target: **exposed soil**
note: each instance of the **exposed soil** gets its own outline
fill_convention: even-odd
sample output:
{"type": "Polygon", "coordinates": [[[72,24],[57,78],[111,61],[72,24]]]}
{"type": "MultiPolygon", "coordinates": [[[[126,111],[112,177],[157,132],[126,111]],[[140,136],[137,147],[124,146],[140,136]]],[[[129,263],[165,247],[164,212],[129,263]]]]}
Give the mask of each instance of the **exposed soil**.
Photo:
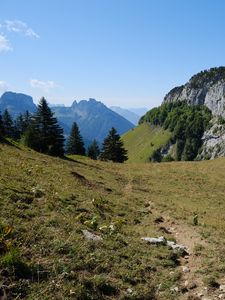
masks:
{"type": "MultiPolygon", "coordinates": [[[[210,247],[206,240],[202,237],[198,231],[198,227],[196,226],[186,224],[180,221],[175,221],[169,215],[160,214],[160,217],[156,218],[161,222],[155,222],[156,226],[158,226],[161,232],[167,233],[171,233],[176,239],[176,243],[183,245],[187,248],[189,255],[184,257],[180,258],[180,265],[179,267],[182,273],[181,283],[179,289],[177,299],[184,300],[196,300],[201,299],[205,300],[220,299],[225,299],[225,295],[219,289],[211,290],[206,287],[203,282],[203,275],[199,272],[202,268],[202,259],[201,255],[196,255],[195,250],[194,252],[196,246],[200,245],[204,247],[210,247]]],[[[157,215],[159,215],[159,213],[155,207],[150,210],[157,215]]]]}

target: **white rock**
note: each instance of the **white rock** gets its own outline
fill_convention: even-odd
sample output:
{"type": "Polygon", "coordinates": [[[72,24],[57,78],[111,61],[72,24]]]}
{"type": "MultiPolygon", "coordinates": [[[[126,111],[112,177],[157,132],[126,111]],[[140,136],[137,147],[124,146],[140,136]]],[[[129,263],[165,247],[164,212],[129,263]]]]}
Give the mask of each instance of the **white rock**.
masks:
{"type": "Polygon", "coordinates": [[[220,285],[219,290],[225,292],[225,285],[220,285]]]}
{"type": "Polygon", "coordinates": [[[167,241],[167,245],[173,249],[174,250],[185,250],[183,251],[187,252],[187,248],[183,245],[179,244],[177,244],[173,241],[167,241]]]}
{"type": "Polygon", "coordinates": [[[75,295],[76,293],[72,290],[70,290],[70,295],[75,295]]]}
{"type": "Polygon", "coordinates": [[[188,287],[189,283],[189,281],[187,280],[184,282],[184,286],[187,287],[188,287]]]}
{"type": "Polygon", "coordinates": [[[141,239],[144,240],[149,243],[152,244],[166,244],[166,240],[165,237],[161,236],[162,237],[155,238],[149,237],[145,237],[141,239]]]}
{"type": "Polygon", "coordinates": [[[85,239],[90,240],[97,241],[101,241],[102,239],[102,237],[94,234],[90,232],[87,230],[82,230],[83,236],[84,234],[85,239]]]}
{"type": "Polygon", "coordinates": [[[188,267],[184,266],[183,265],[182,270],[185,274],[186,273],[190,272],[190,269],[188,267]]]}
{"type": "Polygon", "coordinates": [[[170,289],[173,293],[174,292],[178,293],[179,292],[179,288],[177,287],[173,287],[170,289]]]}
{"type": "Polygon", "coordinates": [[[140,239],[147,241],[145,242],[147,242],[151,244],[157,244],[166,245],[170,247],[174,250],[179,250],[177,251],[181,250],[186,252],[186,254],[187,252],[188,254],[187,249],[184,245],[178,244],[173,241],[167,241],[165,237],[161,236],[157,238],[151,237],[144,237],[140,239]]]}

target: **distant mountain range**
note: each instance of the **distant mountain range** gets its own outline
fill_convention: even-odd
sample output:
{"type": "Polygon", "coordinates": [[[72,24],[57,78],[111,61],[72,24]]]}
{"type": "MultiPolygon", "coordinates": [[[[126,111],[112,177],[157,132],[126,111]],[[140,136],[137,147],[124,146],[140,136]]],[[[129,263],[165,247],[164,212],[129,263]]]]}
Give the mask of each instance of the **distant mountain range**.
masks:
{"type": "Polygon", "coordinates": [[[140,118],[141,117],[136,114],[126,109],[116,106],[111,106],[110,109],[122,116],[128,120],[132,123],[136,125],[137,125],[140,118]]]}
{"type": "Polygon", "coordinates": [[[128,108],[126,109],[132,112],[141,117],[146,113],[149,109],[145,107],[139,107],[141,108],[137,107],[139,108],[128,108]]]}
{"type": "MultiPolygon", "coordinates": [[[[86,145],[88,145],[95,138],[100,144],[107,135],[109,130],[114,126],[120,135],[135,127],[134,124],[129,121],[100,102],[93,99],[88,100],[83,100],[79,102],[75,101],[73,103],[70,107],[60,106],[51,107],[60,124],[63,127],[66,137],[69,133],[73,122],[77,122],[86,145]]],[[[32,97],[24,94],[11,92],[5,92],[0,99],[0,111],[3,112],[6,108],[14,118],[20,114],[28,111],[32,113],[36,111],[37,108],[33,101],[32,97]]]]}
{"type": "Polygon", "coordinates": [[[83,100],[79,102],[74,101],[71,107],[52,107],[52,109],[55,113],[56,116],[61,123],[64,129],[66,134],[68,134],[70,129],[73,122],[76,121],[80,129],[82,136],[89,141],[93,140],[94,137],[98,142],[102,142],[111,127],[115,127],[119,134],[123,134],[134,127],[134,125],[123,117],[118,114],[110,109],[102,103],[93,99],[83,100]]]}
{"type": "Polygon", "coordinates": [[[132,123],[136,125],[138,125],[138,122],[141,116],[142,116],[149,110],[146,108],[127,108],[127,109],[116,106],[111,106],[110,109],[114,111],[128,120],[132,123]]]}

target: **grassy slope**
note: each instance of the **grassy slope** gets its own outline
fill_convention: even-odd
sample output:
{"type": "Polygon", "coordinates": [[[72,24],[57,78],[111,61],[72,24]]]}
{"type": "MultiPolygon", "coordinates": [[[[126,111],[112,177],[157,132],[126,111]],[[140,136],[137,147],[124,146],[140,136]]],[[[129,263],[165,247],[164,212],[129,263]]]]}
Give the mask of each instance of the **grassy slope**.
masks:
{"type": "Polygon", "coordinates": [[[203,238],[208,241],[209,248],[200,247],[201,271],[203,277],[210,273],[215,276],[223,276],[225,253],[222,251],[225,237],[224,200],[225,159],[203,162],[152,164],[116,164],[96,162],[76,157],[76,161],[63,160],[0,144],[0,223],[4,226],[9,225],[13,227],[12,233],[0,239],[0,279],[5,285],[10,299],[156,299],[155,287],[162,282],[161,293],[157,299],[178,299],[177,295],[170,291],[171,286],[179,285],[180,275],[177,257],[173,255],[172,251],[163,246],[158,247],[150,246],[140,239],[144,236],[159,236],[163,234],[154,223],[155,217],[165,213],[178,222],[185,222],[194,231],[199,231],[203,238]],[[104,237],[102,242],[91,242],[84,239],[81,229],[86,229],[104,237]],[[114,223],[115,232],[98,229],[114,223]],[[193,215],[197,213],[199,218],[199,226],[192,226],[193,215]],[[151,211],[148,203],[153,203],[158,211],[151,211]],[[128,288],[132,288],[132,295],[127,292],[128,288]]]}
{"type": "Polygon", "coordinates": [[[154,151],[167,144],[168,140],[170,139],[171,135],[168,131],[166,131],[159,127],[150,127],[147,123],[143,123],[132,130],[123,135],[122,138],[125,147],[128,151],[128,155],[129,159],[128,162],[147,162],[153,153],[154,151]]]}

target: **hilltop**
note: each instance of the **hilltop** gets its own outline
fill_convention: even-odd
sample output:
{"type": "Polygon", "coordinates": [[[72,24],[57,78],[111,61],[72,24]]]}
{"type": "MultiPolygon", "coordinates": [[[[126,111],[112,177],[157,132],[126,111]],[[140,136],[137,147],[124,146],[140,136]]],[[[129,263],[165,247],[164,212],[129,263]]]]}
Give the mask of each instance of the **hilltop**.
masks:
{"type": "Polygon", "coordinates": [[[223,283],[224,253],[223,249],[225,224],[222,216],[224,208],[224,184],[222,179],[225,171],[225,163],[224,159],[209,162],[152,164],[117,164],[92,161],[86,158],[72,157],[66,160],[51,157],[13,146],[1,144],[0,177],[1,207],[0,212],[1,238],[0,243],[1,249],[0,258],[1,272],[0,277],[9,299],[37,299],[41,297],[47,299],[66,299],[186,299],[199,293],[210,295],[218,295],[216,286],[223,283]],[[141,237],[156,237],[164,235],[169,240],[174,240],[185,245],[189,254],[186,258],[182,258],[182,253],[176,252],[164,245],[155,246],[147,243],[141,237]],[[203,288],[209,286],[208,292],[203,288]],[[193,217],[197,214],[197,222],[193,217]]]}
{"type": "Polygon", "coordinates": [[[166,147],[169,142],[171,137],[171,133],[167,130],[165,130],[159,126],[151,126],[146,122],[141,124],[135,128],[129,131],[122,136],[122,139],[124,143],[124,147],[128,150],[128,162],[150,162],[152,156],[155,152],[163,147],[166,147]]]}

